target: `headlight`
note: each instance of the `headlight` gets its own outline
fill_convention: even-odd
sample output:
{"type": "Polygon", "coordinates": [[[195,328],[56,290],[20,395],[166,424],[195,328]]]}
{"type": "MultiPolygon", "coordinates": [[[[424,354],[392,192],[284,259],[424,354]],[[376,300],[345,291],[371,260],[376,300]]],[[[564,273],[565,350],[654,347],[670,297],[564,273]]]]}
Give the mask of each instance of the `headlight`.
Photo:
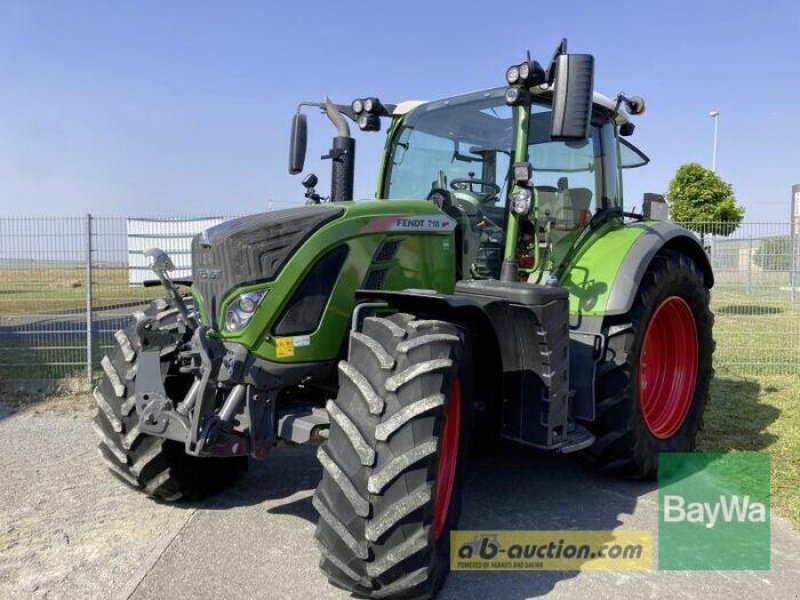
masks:
{"type": "Polygon", "coordinates": [[[520,78],[520,71],[519,66],[515,65],[508,68],[506,72],[506,79],[509,84],[512,85],[516,84],[520,78]]]}
{"type": "Polygon", "coordinates": [[[530,102],[530,92],[525,88],[519,85],[513,85],[506,90],[505,95],[505,100],[507,104],[512,106],[524,104],[530,102]]]}
{"type": "Polygon", "coordinates": [[[518,102],[520,95],[520,88],[516,86],[508,88],[505,93],[505,99],[508,105],[513,105],[518,102]]]}
{"type": "Polygon", "coordinates": [[[520,64],[518,68],[519,76],[522,80],[527,81],[529,78],[531,73],[530,70],[530,63],[526,62],[520,64]]]}
{"type": "Polygon", "coordinates": [[[512,209],[515,214],[522,216],[528,214],[531,209],[531,200],[532,196],[531,191],[527,188],[520,188],[512,194],[512,209]]]}
{"type": "Polygon", "coordinates": [[[368,113],[362,113],[358,118],[358,124],[361,130],[366,131],[380,131],[380,119],[377,115],[368,113]]]}
{"type": "Polygon", "coordinates": [[[240,295],[228,305],[225,317],[225,330],[231,332],[237,331],[243,328],[250,320],[258,307],[268,292],[266,288],[265,290],[253,291],[247,292],[240,295]]]}
{"type": "Polygon", "coordinates": [[[351,107],[352,111],[357,115],[364,111],[364,104],[362,100],[360,99],[356,99],[352,102],[351,107]]]}

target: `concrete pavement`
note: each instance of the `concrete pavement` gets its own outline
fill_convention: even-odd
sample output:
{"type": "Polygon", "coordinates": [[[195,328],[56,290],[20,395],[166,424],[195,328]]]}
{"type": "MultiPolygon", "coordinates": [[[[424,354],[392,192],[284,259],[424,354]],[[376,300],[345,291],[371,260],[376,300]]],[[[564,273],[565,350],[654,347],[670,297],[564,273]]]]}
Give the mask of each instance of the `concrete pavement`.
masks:
{"type": "MultiPolygon", "coordinates": [[[[96,456],[90,409],[54,402],[15,412],[0,406],[0,598],[119,598],[124,600],[230,598],[349,598],[347,594],[330,586],[318,570],[313,534],[316,516],[310,497],[321,475],[312,448],[276,449],[266,463],[254,463],[242,480],[226,493],[203,503],[173,506],[155,503],[111,478],[96,456]]],[[[657,492],[654,484],[621,481],[597,476],[567,457],[540,456],[523,449],[507,448],[477,461],[467,482],[461,526],[465,529],[657,529],[657,492]]],[[[507,573],[460,572],[451,574],[440,599],[617,597],[638,598],[797,598],[800,591],[800,533],[774,514],[772,570],[767,572],[507,573]]]]}

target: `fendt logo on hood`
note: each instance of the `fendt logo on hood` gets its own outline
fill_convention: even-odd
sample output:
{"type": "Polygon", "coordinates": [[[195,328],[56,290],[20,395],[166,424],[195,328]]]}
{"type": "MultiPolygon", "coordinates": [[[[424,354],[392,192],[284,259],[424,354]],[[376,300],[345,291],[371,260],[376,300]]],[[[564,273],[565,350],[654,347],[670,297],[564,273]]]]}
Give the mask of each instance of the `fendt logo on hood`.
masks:
{"type": "Polygon", "coordinates": [[[370,233],[389,231],[418,232],[440,232],[447,233],[454,230],[456,225],[454,220],[446,216],[437,214],[429,215],[410,215],[406,216],[396,215],[391,215],[376,217],[364,226],[363,232],[370,233]]]}
{"type": "Polygon", "coordinates": [[[222,269],[218,268],[197,268],[196,271],[196,277],[199,279],[212,280],[216,280],[221,279],[222,275],[222,269]]]}

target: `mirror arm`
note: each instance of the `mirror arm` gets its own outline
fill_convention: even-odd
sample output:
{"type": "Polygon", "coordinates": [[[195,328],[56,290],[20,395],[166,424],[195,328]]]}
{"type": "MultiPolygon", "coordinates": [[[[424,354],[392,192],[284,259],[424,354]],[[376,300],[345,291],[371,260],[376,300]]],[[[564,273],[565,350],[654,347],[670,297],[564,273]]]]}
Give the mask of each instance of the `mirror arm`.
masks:
{"type": "Polygon", "coordinates": [[[567,38],[562,38],[552,57],[548,68],[546,72],[546,78],[548,85],[552,85],[555,78],[556,63],[559,56],[567,53],[567,38]]]}
{"type": "Polygon", "coordinates": [[[297,112],[300,113],[302,107],[307,106],[320,108],[324,108],[324,103],[317,102],[311,101],[300,101],[302,102],[298,103],[297,112]]]}

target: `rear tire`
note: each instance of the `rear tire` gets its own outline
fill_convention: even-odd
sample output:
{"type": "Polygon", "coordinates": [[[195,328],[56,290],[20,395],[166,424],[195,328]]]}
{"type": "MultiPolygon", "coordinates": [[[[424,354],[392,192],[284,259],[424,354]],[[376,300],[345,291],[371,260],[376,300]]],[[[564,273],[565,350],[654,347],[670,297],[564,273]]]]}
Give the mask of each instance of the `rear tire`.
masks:
{"type": "MultiPolygon", "coordinates": [[[[197,458],[185,454],[183,444],[141,433],[138,426],[139,420],[134,404],[134,395],[137,361],[140,355],[141,343],[136,332],[136,323],[142,318],[141,314],[131,325],[115,334],[116,348],[102,359],[104,374],[93,393],[99,407],[93,424],[100,441],[98,448],[102,459],[112,474],[129,485],[155,498],[169,502],[183,498],[196,500],[215,492],[232,483],[247,465],[247,457],[225,458],[197,458]]],[[[192,377],[178,373],[173,361],[181,343],[187,341],[179,326],[177,309],[170,309],[163,300],[155,300],[144,312],[144,316],[157,318],[160,328],[172,332],[173,342],[162,349],[161,365],[165,388],[170,398],[182,398],[192,381],[192,377]]]]}
{"type": "Polygon", "coordinates": [[[698,266],[686,256],[665,251],[655,257],[643,279],[631,310],[626,316],[607,321],[608,341],[606,359],[600,366],[597,387],[598,402],[596,420],[588,426],[598,439],[587,452],[588,460],[603,472],[637,478],[654,478],[657,474],[659,452],[692,452],[708,398],[714,346],[712,331],[714,318],[709,307],[710,295],[698,266]]]}
{"type": "Polygon", "coordinates": [[[349,359],[340,364],[340,385],[337,399],[327,404],[332,421],[328,439],[318,452],[324,475],[312,500],[320,515],[315,535],[321,552],[321,568],[332,584],[362,596],[377,598],[430,598],[441,588],[449,570],[450,531],[456,526],[460,511],[462,476],[470,419],[471,393],[469,359],[465,333],[459,327],[443,321],[419,320],[409,314],[397,314],[387,318],[375,317],[365,319],[363,332],[351,334],[349,359]]]}

